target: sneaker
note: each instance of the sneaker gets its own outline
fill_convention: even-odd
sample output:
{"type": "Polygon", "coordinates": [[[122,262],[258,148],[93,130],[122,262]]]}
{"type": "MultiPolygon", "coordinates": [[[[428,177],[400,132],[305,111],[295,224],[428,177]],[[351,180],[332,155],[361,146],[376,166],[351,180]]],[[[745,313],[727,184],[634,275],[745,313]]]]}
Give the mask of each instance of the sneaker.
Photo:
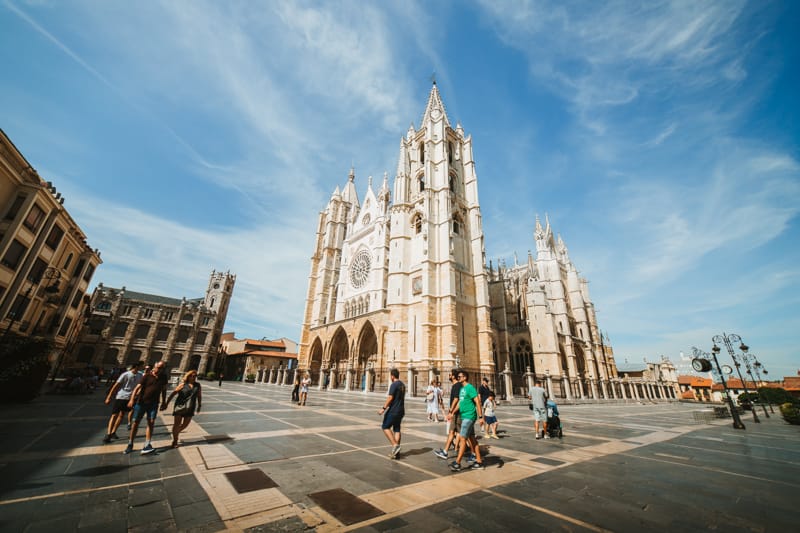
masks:
{"type": "Polygon", "coordinates": [[[442,449],[438,449],[433,452],[438,458],[442,459],[447,460],[449,456],[447,452],[446,452],[442,449]]]}
{"type": "Polygon", "coordinates": [[[400,445],[397,445],[393,447],[391,451],[391,457],[396,459],[399,454],[401,447],[400,445]]]}
{"type": "Polygon", "coordinates": [[[541,438],[539,434],[537,433],[535,437],[536,440],[539,440],[541,438]]]}
{"type": "Polygon", "coordinates": [[[470,453],[466,458],[467,461],[470,462],[474,462],[476,461],[476,457],[474,453],[470,453]]]}
{"type": "Polygon", "coordinates": [[[471,466],[470,468],[473,469],[482,469],[484,468],[483,463],[478,462],[474,462],[471,466]]]}
{"type": "Polygon", "coordinates": [[[549,439],[551,438],[549,434],[547,433],[545,433],[544,438],[545,439],[549,439]]]}
{"type": "Polygon", "coordinates": [[[104,437],[102,441],[105,444],[110,443],[112,439],[111,435],[109,434],[104,437]]]}
{"type": "Polygon", "coordinates": [[[123,453],[126,455],[132,453],[133,449],[133,444],[131,443],[129,443],[123,453]]]}
{"type": "Polygon", "coordinates": [[[141,455],[146,455],[155,452],[155,448],[153,448],[151,444],[147,444],[141,451],[141,455]]]}
{"type": "Polygon", "coordinates": [[[499,436],[495,433],[490,435],[490,438],[498,439],[499,441],[499,436]]]}
{"type": "Polygon", "coordinates": [[[130,430],[132,429],[132,425],[130,424],[131,423],[127,424],[127,429],[130,430]]]}
{"type": "Polygon", "coordinates": [[[454,461],[449,464],[450,471],[457,472],[462,470],[462,468],[460,464],[454,461]]]}
{"type": "Polygon", "coordinates": [[[119,438],[116,433],[117,432],[115,432],[111,434],[110,437],[112,440],[118,440],[119,438]]]}

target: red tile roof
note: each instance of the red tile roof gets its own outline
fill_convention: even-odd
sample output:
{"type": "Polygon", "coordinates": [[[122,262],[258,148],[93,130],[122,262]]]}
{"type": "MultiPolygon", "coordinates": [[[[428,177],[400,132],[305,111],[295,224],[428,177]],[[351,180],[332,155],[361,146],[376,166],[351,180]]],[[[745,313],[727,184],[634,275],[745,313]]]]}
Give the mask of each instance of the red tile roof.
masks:
{"type": "Polygon", "coordinates": [[[681,385],[688,385],[694,387],[711,387],[712,383],[711,379],[690,375],[678,375],[678,383],[681,385]]]}

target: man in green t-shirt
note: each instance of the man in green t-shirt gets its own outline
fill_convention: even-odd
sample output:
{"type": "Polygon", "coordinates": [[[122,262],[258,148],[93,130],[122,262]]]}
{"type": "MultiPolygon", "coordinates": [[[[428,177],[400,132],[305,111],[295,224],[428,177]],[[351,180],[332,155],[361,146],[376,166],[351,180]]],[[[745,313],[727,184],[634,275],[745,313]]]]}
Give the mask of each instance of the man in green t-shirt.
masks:
{"type": "MultiPolygon", "coordinates": [[[[457,377],[458,381],[461,386],[459,394],[459,407],[460,415],[462,420],[458,445],[458,454],[456,460],[449,465],[450,469],[455,472],[462,470],[461,463],[466,447],[468,440],[477,460],[470,467],[476,469],[482,469],[483,465],[481,457],[480,448],[475,437],[474,429],[474,425],[477,420],[483,418],[482,409],[477,391],[473,385],[468,382],[469,376],[467,371],[459,370],[457,377]]],[[[452,413],[449,413],[448,419],[452,418],[452,413]]]]}

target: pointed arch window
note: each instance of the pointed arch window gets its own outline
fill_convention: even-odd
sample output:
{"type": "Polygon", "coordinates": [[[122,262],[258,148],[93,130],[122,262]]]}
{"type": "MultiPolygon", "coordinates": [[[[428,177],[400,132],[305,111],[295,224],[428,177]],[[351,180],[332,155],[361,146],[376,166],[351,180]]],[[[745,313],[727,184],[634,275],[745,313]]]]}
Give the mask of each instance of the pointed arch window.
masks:
{"type": "Polygon", "coordinates": [[[420,175],[418,178],[418,189],[419,193],[422,193],[425,189],[425,182],[424,175],[420,175]]]}
{"type": "Polygon", "coordinates": [[[450,174],[449,179],[449,190],[452,192],[456,192],[456,181],[454,176],[450,174]]]}
{"type": "Polygon", "coordinates": [[[448,160],[449,164],[453,164],[453,144],[452,142],[448,142],[448,160]]]}
{"type": "Polygon", "coordinates": [[[414,229],[415,234],[420,234],[422,230],[422,218],[420,214],[416,214],[413,219],[412,221],[412,225],[414,229]]]}
{"type": "Polygon", "coordinates": [[[513,367],[512,371],[521,373],[526,372],[528,367],[530,367],[532,371],[535,371],[533,363],[533,352],[530,343],[526,340],[521,340],[515,345],[513,360],[513,367]]]}
{"type": "Polygon", "coordinates": [[[425,161],[425,146],[423,141],[419,145],[420,163],[424,163],[425,161]]]}
{"type": "Polygon", "coordinates": [[[456,235],[460,234],[462,225],[463,225],[461,220],[459,216],[455,216],[452,222],[453,234],[457,234],[456,235]]]}

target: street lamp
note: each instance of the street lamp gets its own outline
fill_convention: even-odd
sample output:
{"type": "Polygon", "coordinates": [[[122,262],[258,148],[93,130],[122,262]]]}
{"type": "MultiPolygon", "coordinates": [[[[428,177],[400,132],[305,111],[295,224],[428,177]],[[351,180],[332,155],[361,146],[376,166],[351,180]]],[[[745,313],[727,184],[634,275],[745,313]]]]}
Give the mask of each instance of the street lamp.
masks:
{"type": "MultiPolygon", "coordinates": [[[[756,391],[758,391],[759,383],[762,382],[759,371],[762,366],[755,355],[748,352],[746,345],[742,357],[745,363],[748,375],[750,376],[755,385],[756,391]],[[756,377],[752,376],[755,371],[756,377]]],[[[760,402],[766,418],[771,418],[764,403],[761,402],[761,398],[759,396],[759,404],[760,402]]],[[[764,371],[765,375],[767,372],[765,369],[764,371]]],[[[770,407],[772,409],[771,404],[770,407]]]]}
{"type": "MultiPolygon", "coordinates": [[[[721,343],[725,344],[726,348],[734,363],[745,393],[749,398],[749,393],[746,382],[743,378],[740,368],[741,364],[735,354],[733,346],[734,342],[740,344],[739,348],[744,353],[746,353],[749,347],[743,343],[741,337],[736,334],[725,335],[724,331],[722,335],[716,335],[711,338],[714,345],[712,349],[715,353],[719,353],[720,349],[717,345],[717,343],[721,343]]],[[[760,423],[756,410],[757,409],[751,407],[753,418],[755,423],[760,423]]]]}
{"type": "Polygon", "coordinates": [[[711,362],[708,355],[712,356],[722,383],[725,394],[733,420],[733,425],[734,429],[745,429],[738,412],[734,405],[733,399],[718,361],[717,356],[719,349],[715,344],[711,354],[702,351],[695,347],[692,347],[694,358],[692,361],[692,367],[699,372],[707,372],[712,369],[711,362]]]}

